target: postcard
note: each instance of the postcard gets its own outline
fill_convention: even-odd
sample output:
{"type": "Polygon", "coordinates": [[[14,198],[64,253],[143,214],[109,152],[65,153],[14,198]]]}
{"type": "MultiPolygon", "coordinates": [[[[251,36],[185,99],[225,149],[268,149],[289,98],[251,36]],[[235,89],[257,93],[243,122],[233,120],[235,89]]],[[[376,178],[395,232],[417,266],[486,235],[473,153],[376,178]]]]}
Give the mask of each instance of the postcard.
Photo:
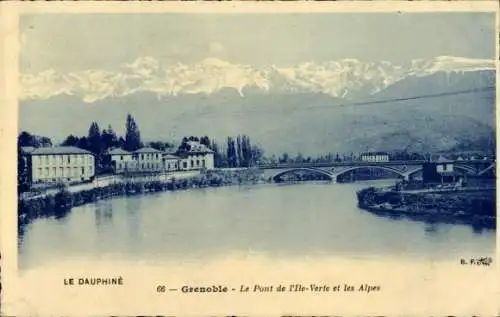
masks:
{"type": "Polygon", "coordinates": [[[497,254],[496,143],[496,82],[498,66],[498,5],[494,2],[354,2],[335,3],[291,2],[229,2],[217,3],[111,2],[1,3],[0,28],[2,40],[0,174],[2,316],[48,316],[167,315],[171,316],[408,315],[498,315],[500,311],[500,285],[497,254]]]}

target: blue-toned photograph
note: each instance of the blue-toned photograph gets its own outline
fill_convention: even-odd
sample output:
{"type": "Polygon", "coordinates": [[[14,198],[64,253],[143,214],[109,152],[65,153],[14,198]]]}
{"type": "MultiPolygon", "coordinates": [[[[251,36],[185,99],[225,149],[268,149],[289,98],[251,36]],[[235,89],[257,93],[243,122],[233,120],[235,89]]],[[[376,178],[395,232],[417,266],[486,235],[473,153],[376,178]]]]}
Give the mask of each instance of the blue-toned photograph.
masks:
{"type": "Polygon", "coordinates": [[[263,13],[25,14],[20,17],[18,160],[18,265],[21,270],[79,258],[95,261],[118,259],[135,262],[219,259],[235,253],[281,259],[333,256],[349,259],[389,257],[424,263],[432,261],[492,262],[496,251],[496,40],[495,13],[263,13]]]}

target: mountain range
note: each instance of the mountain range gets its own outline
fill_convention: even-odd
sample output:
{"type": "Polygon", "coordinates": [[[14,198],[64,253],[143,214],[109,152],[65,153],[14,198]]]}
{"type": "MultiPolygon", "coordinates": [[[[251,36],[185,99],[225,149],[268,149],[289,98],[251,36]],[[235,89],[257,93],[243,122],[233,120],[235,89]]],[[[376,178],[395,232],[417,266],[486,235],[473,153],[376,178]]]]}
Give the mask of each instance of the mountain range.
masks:
{"type": "Polygon", "coordinates": [[[495,117],[495,61],[442,56],[429,60],[414,60],[402,66],[387,62],[367,62],[351,59],[318,63],[306,62],[290,67],[239,65],[213,58],[208,58],[192,65],[178,64],[164,65],[152,57],[142,57],[116,71],[90,70],[66,73],[49,70],[36,74],[21,74],[20,129],[52,137],[59,140],[70,134],[85,135],[91,121],[97,121],[104,129],[109,123],[121,134],[126,114],[130,113],[137,119],[143,138],[165,140],[178,139],[185,135],[208,135],[222,141],[227,135],[247,134],[268,153],[279,154],[285,152],[311,155],[329,152],[408,149],[412,151],[442,151],[459,147],[463,144],[476,144],[483,149],[485,139],[494,139],[495,117]]]}

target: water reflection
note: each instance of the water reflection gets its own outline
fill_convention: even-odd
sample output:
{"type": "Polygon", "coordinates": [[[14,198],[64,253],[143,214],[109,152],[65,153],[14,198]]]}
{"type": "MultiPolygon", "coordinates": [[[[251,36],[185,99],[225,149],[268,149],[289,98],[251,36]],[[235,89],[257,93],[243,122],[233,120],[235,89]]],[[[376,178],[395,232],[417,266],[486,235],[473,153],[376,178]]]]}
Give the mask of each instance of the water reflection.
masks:
{"type": "Polygon", "coordinates": [[[96,204],[95,213],[95,224],[97,229],[102,229],[103,226],[107,226],[112,224],[113,216],[113,211],[112,204],[110,203],[104,203],[102,204],[96,204]]]}

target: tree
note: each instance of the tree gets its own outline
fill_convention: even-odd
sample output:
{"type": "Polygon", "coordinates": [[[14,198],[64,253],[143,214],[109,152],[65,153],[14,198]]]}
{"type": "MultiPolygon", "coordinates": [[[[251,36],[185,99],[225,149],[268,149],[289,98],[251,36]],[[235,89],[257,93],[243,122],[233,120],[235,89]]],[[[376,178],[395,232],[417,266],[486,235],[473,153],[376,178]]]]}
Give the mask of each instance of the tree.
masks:
{"type": "Polygon", "coordinates": [[[19,134],[18,139],[18,146],[21,147],[39,147],[40,145],[38,141],[35,136],[25,131],[23,131],[19,134]]]}
{"type": "Polygon", "coordinates": [[[101,143],[103,148],[103,152],[111,148],[119,147],[119,145],[118,138],[111,125],[108,125],[108,128],[103,130],[101,136],[101,143]]]}
{"type": "Polygon", "coordinates": [[[62,143],[61,145],[64,146],[78,146],[79,140],[79,138],[75,136],[71,135],[69,135],[62,143]]]}
{"type": "Polygon", "coordinates": [[[254,160],[253,156],[252,147],[250,143],[250,139],[248,136],[244,135],[242,136],[241,145],[241,153],[243,162],[243,166],[248,167],[251,165],[254,160]]]}
{"type": "Polygon", "coordinates": [[[121,135],[118,139],[117,143],[117,147],[124,148],[125,144],[125,140],[121,135]]]}
{"type": "Polygon", "coordinates": [[[26,146],[33,147],[48,147],[52,146],[52,142],[50,138],[42,136],[33,135],[28,132],[24,131],[22,131],[18,137],[18,146],[21,147],[28,147],[26,146]]]}
{"type": "Polygon", "coordinates": [[[190,145],[187,143],[191,141],[188,137],[183,137],[180,145],[178,149],[179,152],[186,152],[190,150],[190,145]]]}
{"type": "Polygon", "coordinates": [[[87,138],[87,137],[83,136],[85,137],[81,137],[78,141],[76,146],[79,148],[88,150],[89,148],[89,144],[87,138]]]}
{"type": "Polygon", "coordinates": [[[37,139],[41,147],[51,147],[53,145],[51,139],[47,137],[41,136],[36,136],[37,139]]]}
{"type": "Polygon", "coordinates": [[[254,145],[252,146],[251,147],[251,160],[250,165],[257,164],[261,163],[263,160],[263,155],[264,151],[259,146],[255,145],[254,145]]]}
{"type": "Polygon", "coordinates": [[[217,144],[214,139],[213,141],[212,139],[210,148],[214,151],[214,166],[218,168],[226,165],[225,163],[225,159],[223,155],[220,151],[218,144],[217,144]]]}
{"type": "Polygon", "coordinates": [[[99,156],[102,154],[101,134],[100,131],[98,124],[96,122],[92,122],[89,128],[88,133],[87,139],[88,145],[88,150],[89,150],[96,155],[99,156]]]}
{"type": "Polygon", "coordinates": [[[134,151],[142,147],[142,145],[139,128],[134,119],[130,114],[127,115],[126,124],[126,131],[125,138],[124,149],[130,151],[134,151]]]}
{"type": "Polygon", "coordinates": [[[242,146],[241,137],[242,136],[238,135],[236,140],[237,150],[236,148],[237,154],[237,166],[243,167],[243,163],[242,146]]]}
{"type": "Polygon", "coordinates": [[[289,161],[289,157],[288,153],[285,152],[279,160],[280,163],[287,163],[289,161]]]}
{"type": "Polygon", "coordinates": [[[149,143],[149,146],[160,151],[164,151],[168,148],[170,144],[166,142],[158,141],[154,141],[149,143]]]}
{"type": "Polygon", "coordinates": [[[295,158],[295,162],[298,163],[302,163],[304,162],[304,158],[302,154],[302,153],[299,152],[295,158]]]}
{"type": "Polygon", "coordinates": [[[200,141],[200,144],[204,145],[209,148],[211,147],[211,143],[209,137],[207,136],[203,136],[202,138],[201,136],[199,143],[200,141]]]}
{"type": "Polygon", "coordinates": [[[233,138],[232,137],[228,137],[227,142],[227,155],[228,167],[237,167],[238,163],[238,160],[236,151],[235,142],[233,138]]]}

